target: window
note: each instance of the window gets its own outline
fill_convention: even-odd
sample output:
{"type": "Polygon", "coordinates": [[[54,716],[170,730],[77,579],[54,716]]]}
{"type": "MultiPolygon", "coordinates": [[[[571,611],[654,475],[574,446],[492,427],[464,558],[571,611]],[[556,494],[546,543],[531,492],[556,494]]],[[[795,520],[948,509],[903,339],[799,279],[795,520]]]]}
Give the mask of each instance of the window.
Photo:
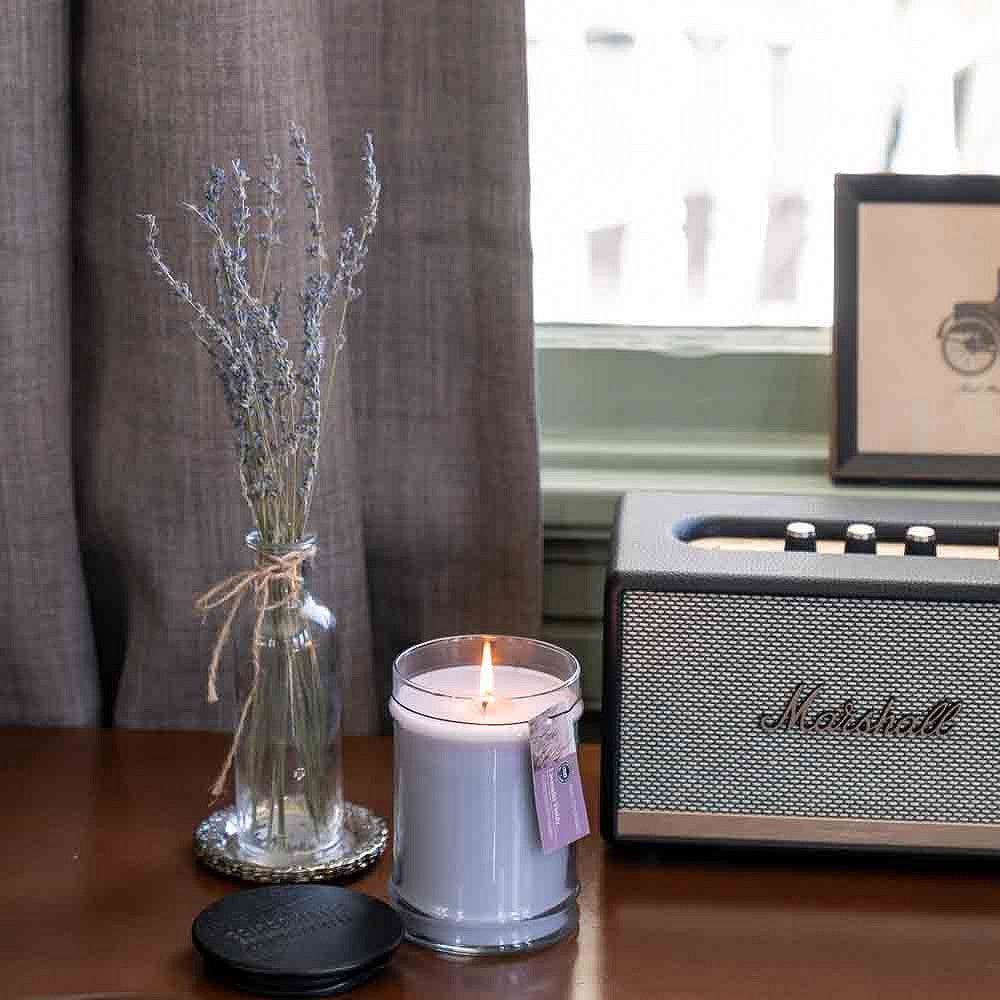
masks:
{"type": "Polygon", "coordinates": [[[833,266],[833,175],[837,172],[1000,172],[1000,48],[993,43],[1000,25],[1000,2],[925,0],[573,0],[526,0],[527,19],[536,323],[709,327],[822,327],[831,323],[833,266]]]}

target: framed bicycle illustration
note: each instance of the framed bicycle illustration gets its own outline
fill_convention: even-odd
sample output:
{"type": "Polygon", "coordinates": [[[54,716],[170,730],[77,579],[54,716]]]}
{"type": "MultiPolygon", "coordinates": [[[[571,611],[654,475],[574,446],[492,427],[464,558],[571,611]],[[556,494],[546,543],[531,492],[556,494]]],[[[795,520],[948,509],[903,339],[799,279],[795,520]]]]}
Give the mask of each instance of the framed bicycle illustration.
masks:
{"type": "Polygon", "coordinates": [[[928,176],[881,174],[873,175],[837,175],[835,191],[835,261],[834,357],[836,410],[831,445],[830,474],[837,480],[922,481],[1000,483],[1000,177],[977,175],[928,176]]]}

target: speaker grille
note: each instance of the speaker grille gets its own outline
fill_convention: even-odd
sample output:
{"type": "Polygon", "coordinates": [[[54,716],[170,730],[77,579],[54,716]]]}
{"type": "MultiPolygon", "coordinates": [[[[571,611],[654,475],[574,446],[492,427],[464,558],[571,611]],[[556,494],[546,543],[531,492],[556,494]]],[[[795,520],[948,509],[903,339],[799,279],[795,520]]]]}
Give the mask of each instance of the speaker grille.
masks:
{"type": "Polygon", "coordinates": [[[618,808],[627,809],[813,817],[982,823],[1000,823],[1000,691],[1000,605],[822,597],[625,591],[620,621],[621,693],[618,808]],[[941,698],[959,698],[964,704],[950,734],[936,738],[831,733],[763,732],[756,723],[762,713],[779,716],[797,684],[820,684],[824,686],[812,709],[837,708],[850,697],[857,710],[880,707],[891,694],[899,711],[921,713],[941,698]]]}

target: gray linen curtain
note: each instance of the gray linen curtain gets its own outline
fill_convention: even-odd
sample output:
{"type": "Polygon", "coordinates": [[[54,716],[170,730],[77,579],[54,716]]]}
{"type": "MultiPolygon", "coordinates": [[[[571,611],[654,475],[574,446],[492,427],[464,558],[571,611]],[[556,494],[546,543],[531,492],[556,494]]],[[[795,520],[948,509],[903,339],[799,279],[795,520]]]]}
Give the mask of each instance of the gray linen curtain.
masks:
{"type": "MultiPolygon", "coordinates": [[[[203,238],[175,203],[200,198],[208,165],[237,155],[257,168],[268,151],[290,160],[284,124],[293,117],[308,129],[331,230],[356,219],[362,203],[359,154],[363,129],[373,128],[384,191],[380,223],[349,326],[332,433],[327,432],[312,525],[320,541],[313,588],[337,613],[347,731],[370,731],[380,726],[393,656],[406,645],[435,635],[482,630],[534,634],[539,627],[541,558],[533,377],[523,4],[487,0],[215,1],[90,0],[67,7],[61,0],[14,0],[0,43],[0,77],[11,100],[0,146],[0,369],[3,379],[0,449],[0,559],[5,587],[0,622],[0,722],[222,728],[232,722],[233,696],[205,704],[205,673],[218,622],[200,623],[191,610],[195,595],[249,563],[242,539],[250,524],[240,494],[231,440],[216,379],[176,304],[149,271],[138,210],[159,215],[165,253],[197,290],[211,287],[203,238]]],[[[291,288],[306,268],[296,233],[280,264],[291,288]]],[[[289,233],[303,224],[299,188],[288,178],[289,233]]]]}

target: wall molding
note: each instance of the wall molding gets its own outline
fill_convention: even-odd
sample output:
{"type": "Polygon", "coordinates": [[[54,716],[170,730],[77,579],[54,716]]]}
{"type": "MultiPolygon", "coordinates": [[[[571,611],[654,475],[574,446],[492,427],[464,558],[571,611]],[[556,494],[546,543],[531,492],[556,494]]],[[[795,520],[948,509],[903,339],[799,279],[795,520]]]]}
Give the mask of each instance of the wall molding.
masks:
{"type": "Polygon", "coordinates": [[[830,328],[804,327],[729,326],[725,327],[675,326],[668,327],[594,324],[564,324],[551,323],[535,325],[536,349],[644,351],[678,357],[705,357],[723,355],[769,354],[828,355],[832,354],[832,332],[830,328]]]}

